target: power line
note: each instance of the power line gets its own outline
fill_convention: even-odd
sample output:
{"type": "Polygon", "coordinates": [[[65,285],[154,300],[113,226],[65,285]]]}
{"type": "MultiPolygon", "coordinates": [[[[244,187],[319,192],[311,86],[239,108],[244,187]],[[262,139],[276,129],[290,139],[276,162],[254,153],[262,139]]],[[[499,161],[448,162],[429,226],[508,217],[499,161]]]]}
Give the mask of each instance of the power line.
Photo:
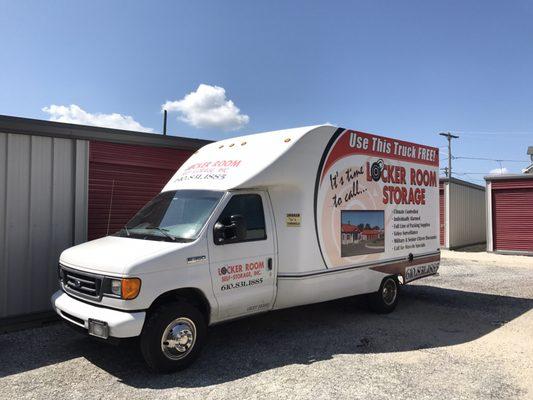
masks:
{"type": "Polygon", "coordinates": [[[487,161],[504,162],[513,162],[526,163],[530,161],[524,160],[519,160],[501,159],[497,159],[478,157],[472,157],[456,156],[451,157],[454,159],[458,159],[477,160],[487,161]]]}
{"type": "MultiPolygon", "coordinates": [[[[485,183],[485,180],[483,179],[472,177],[469,173],[455,172],[453,173],[456,175],[458,175],[463,177],[467,177],[470,181],[474,181],[478,182],[485,183]]],[[[484,173],[482,174],[484,175],[488,175],[490,174],[484,173]]]]}
{"type": "Polygon", "coordinates": [[[466,177],[472,181],[480,182],[485,183],[485,180],[483,179],[475,178],[469,175],[470,174],[465,174],[466,177]]]}
{"type": "Polygon", "coordinates": [[[489,135],[493,136],[506,135],[533,135],[533,132],[529,131],[514,131],[516,132],[508,131],[454,131],[452,132],[464,135],[489,135]]]}
{"type": "MultiPolygon", "coordinates": [[[[467,174],[474,175],[493,175],[489,172],[454,172],[454,173],[462,175],[469,175],[467,174]]],[[[502,168],[498,168],[501,170],[502,170],[502,168]]]]}
{"type": "Polygon", "coordinates": [[[468,174],[475,175],[490,175],[490,173],[488,172],[456,172],[456,174],[464,175],[468,174]]]}

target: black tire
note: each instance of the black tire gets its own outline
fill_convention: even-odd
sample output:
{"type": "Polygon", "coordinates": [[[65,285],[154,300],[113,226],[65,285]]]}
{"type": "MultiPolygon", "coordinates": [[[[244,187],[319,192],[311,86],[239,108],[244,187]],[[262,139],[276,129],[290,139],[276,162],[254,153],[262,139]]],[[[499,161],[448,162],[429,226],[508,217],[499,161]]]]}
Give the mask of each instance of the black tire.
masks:
{"type": "Polygon", "coordinates": [[[367,300],[369,308],[376,313],[385,314],[394,311],[398,303],[399,295],[399,283],[397,277],[393,276],[389,276],[384,278],[378,291],[367,296],[367,300]],[[390,293],[392,289],[393,293],[390,293]]]}
{"type": "Polygon", "coordinates": [[[140,345],[142,354],[147,364],[153,371],[163,373],[168,373],[180,370],[186,368],[198,357],[206,339],[207,326],[205,317],[196,307],[184,301],[177,301],[162,305],[152,312],[145,323],[140,339],[140,345]],[[163,346],[163,335],[172,322],[177,325],[175,329],[181,333],[186,332],[181,338],[191,344],[188,350],[183,350],[187,345],[182,346],[179,344],[172,348],[172,341],[165,340],[167,345],[163,346]],[[183,351],[177,350],[180,346],[183,351]],[[194,340],[190,338],[194,336],[194,340]]]}

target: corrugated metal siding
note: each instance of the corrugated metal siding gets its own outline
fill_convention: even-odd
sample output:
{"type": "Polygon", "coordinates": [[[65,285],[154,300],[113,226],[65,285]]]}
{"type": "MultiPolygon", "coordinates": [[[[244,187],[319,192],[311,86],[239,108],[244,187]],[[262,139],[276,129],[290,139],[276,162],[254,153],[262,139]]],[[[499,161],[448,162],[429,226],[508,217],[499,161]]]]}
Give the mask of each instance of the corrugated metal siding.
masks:
{"type": "Polygon", "coordinates": [[[493,250],[533,252],[533,179],[523,179],[525,180],[503,181],[492,181],[493,241],[493,250]]]}
{"type": "Polygon", "coordinates": [[[89,184],[88,235],[90,240],[105,236],[118,230],[145,204],[159,192],[174,173],[193,152],[169,148],[120,144],[94,141],[90,143],[89,172],[89,184]]]}
{"type": "Polygon", "coordinates": [[[503,189],[515,189],[522,188],[533,189],[533,174],[530,179],[505,180],[492,180],[492,187],[494,190],[503,189]]]}
{"type": "Polygon", "coordinates": [[[449,212],[449,242],[448,246],[451,248],[470,245],[471,244],[484,242],[486,238],[486,234],[485,191],[449,181],[448,185],[450,193],[449,199],[450,203],[449,212]]]}
{"type": "Polygon", "coordinates": [[[444,188],[442,184],[440,184],[439,187],[439,219],[440,227],[439,231],[440,235],[440,245],[444,247],[445,241],[445,193],[444,188]]]}
{"type": "Polygon", "coordinates": [[[0,133],[0,318],[22,314],[44,311],[50,309],[50,296],[57,287],[57,275],[56,268],[59,255],[62,250],[86,239],[86,196],[84,192],[87,185],[88,145],[87,141],[4,133],[0,133]]]}

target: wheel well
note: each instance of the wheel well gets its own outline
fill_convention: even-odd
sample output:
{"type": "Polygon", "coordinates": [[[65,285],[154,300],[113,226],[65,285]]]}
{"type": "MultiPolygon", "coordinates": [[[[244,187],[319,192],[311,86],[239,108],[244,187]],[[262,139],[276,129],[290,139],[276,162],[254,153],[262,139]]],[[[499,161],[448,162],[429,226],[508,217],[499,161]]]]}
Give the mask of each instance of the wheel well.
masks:
{"type": "Polygon", "coordinates": [[[382,282],[386,279],[390,277],[395,279],[397,283],[398,287],[399,287],[405,284],[404,281],[403,276],[400,274],[394,274],[387,276],[383,278],[382,282]]]}
{"type": "Polygon", "coordinates": [[[180,288],[162,294],[154,300],[149,309],[151,311],[163,304],[174,301],[184,300],[197,307],[204,316],[207,324],[209,324],[211,309],[209,302],[202,291],[196,288],[180,288]]]}

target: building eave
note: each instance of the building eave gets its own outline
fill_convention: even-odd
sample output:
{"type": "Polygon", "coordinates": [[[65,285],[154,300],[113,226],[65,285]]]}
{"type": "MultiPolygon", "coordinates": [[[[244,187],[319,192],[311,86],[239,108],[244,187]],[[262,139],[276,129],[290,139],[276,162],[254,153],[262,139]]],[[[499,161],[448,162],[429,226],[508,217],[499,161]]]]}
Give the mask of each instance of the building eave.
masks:
{"type": "Polygon", "coordinates": [[[480,185],[475,184],[467,181],[461,180],[457,178],[453,178],[440,177],[439,180],[440,183],[445,183],[450,182],[455,184],[472,188],[477,189],[483,191],[485,190],[485,187],[480,185]]]}
{"type": "Polygon", "coordinates": [[[529,179],[533,179],[533,174],[501,174],[499,175],[489,175],[484,177],[485,181],[502,180],[510,180],[529,179]]]}
{"type": "Polygon", "coordinates": [[[176,148],[187,150],[196,150],[212,142],[206,140],[142,132],[73,124],[10,116],[0,115],[0,132],[7,133],[41,136],[60,138],[105,141],[117,143],[154,146],[176,148]]]}

